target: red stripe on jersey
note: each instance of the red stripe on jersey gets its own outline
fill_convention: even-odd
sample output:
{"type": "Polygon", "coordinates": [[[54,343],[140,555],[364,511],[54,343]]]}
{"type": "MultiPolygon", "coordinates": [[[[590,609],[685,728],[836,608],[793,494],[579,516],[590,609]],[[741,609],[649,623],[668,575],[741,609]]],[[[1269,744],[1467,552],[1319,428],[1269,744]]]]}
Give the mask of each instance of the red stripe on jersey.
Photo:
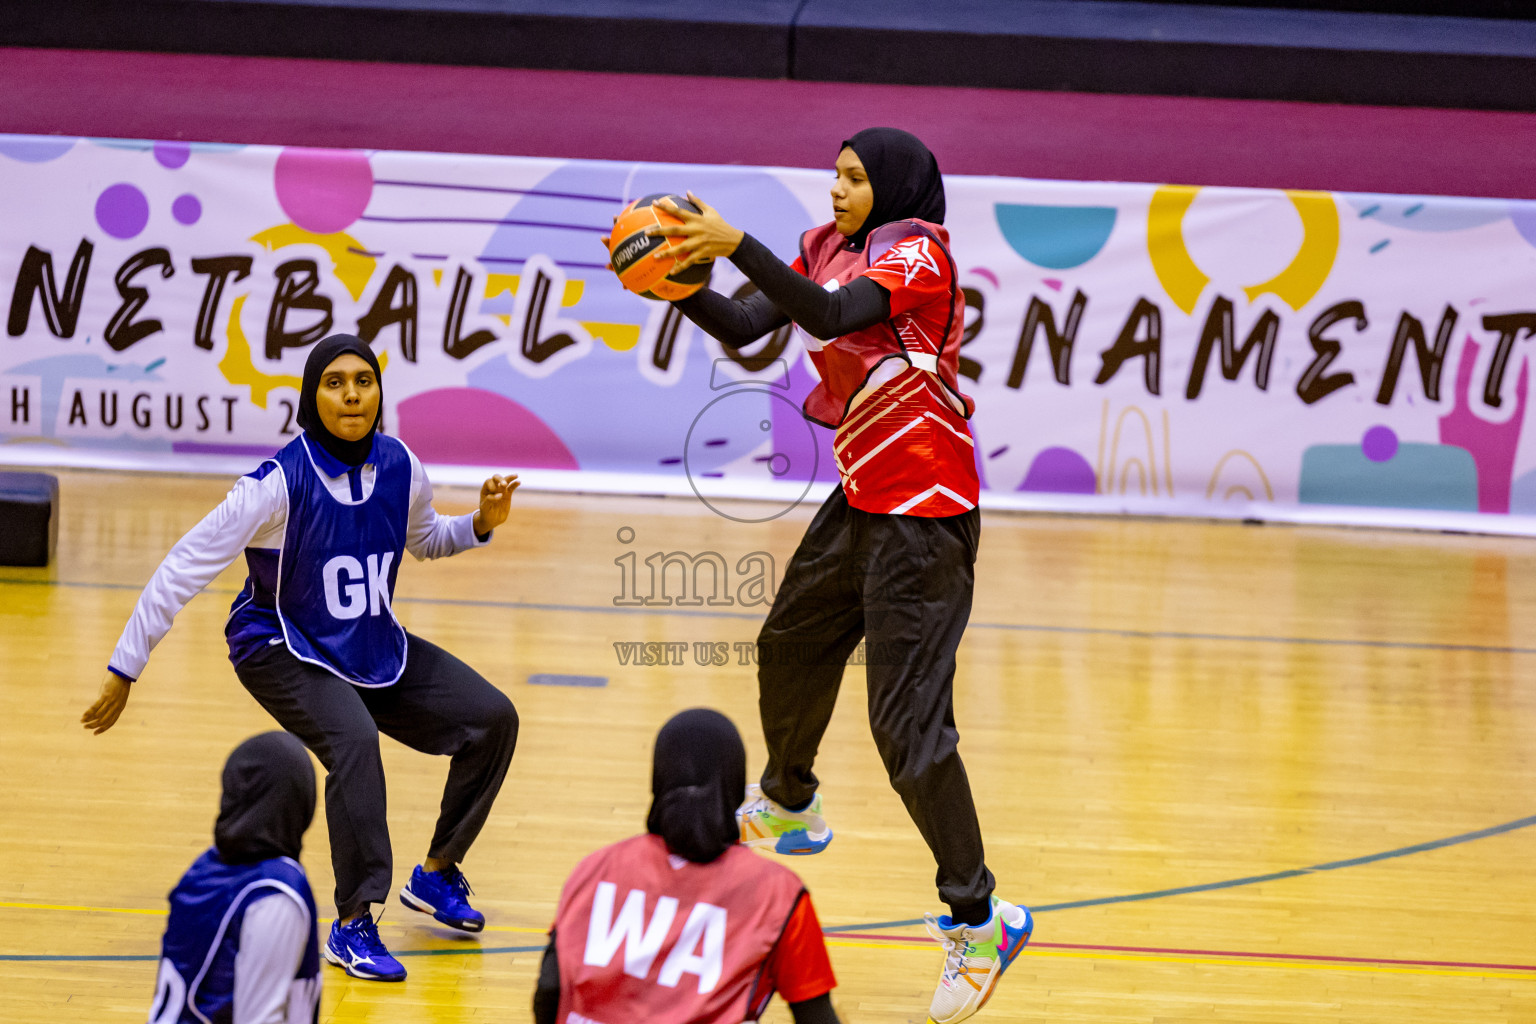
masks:
{"type": "Polygon", "coordinates": [[[960,514],[974,507],[979,497],[979,482],[975,467],[974,444],[966,424],[926,372],[912,369],[886,383],[854,410],[834,437],[834,452],[849,504],[864,511],[934,517],[960,514]]]}

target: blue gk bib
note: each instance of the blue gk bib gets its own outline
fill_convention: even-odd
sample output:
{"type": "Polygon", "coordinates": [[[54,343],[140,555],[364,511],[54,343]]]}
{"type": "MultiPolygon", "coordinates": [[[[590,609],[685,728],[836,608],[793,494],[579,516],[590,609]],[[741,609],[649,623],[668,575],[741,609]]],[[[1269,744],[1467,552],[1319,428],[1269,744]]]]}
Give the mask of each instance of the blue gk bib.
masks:
{"type": "Polygon", "coordinates": [[[329,493],[316,462],[317,449],[302,434],[273,457],[285,478],[289,504],[284,544],[278,559],[275,606],[285,643],[295,656],[363,687],[387,687],[399,679],[406,664],[406,634],[391,611],[398,566],[404,553],[410,505],[411,463],[406,447],[394,438],[377,434],[369,460],[375,467],[374,487],[366,499],[349,505],[329,493]]]}

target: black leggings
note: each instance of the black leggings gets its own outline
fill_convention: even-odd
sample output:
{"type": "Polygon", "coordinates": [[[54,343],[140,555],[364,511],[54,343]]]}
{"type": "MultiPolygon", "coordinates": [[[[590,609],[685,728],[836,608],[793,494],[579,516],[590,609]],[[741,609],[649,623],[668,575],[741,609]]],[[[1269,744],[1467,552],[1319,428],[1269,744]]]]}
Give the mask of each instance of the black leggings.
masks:
{"type": "Polygon", "coordinates": [[[356,687],[325,670],[297,659],[284,644],[268,646],[235,667],[241,683],[285,730],[296,736],[317,756],[328,772],[325,793],[338,914],[344,918],[388,899],[392,878],[392,854],[386,819],[386,790],[378,738],[380,731],[419,752],[452,756],[429,856],[460,862],[481,830],[501,786],[515,748],[520,721],[510,700],[470,667],[439,647],[408,633],[406,669],[395,685],[379,688],[356,687]]]}
{"type": "Polygon", "coordinates": [[[980,829],[965,769],[958,752],[952,696],[956,652],[969,617],[980,528],[977,509],[954,517],[932,518],[871,513],[852,508],[840,488],[823,504],[797,549],[758,638],[760,711],[769,757],[762,779],[763,792],[782,805],[797,806],[811,799],[819,782],[811,768],[832,713],[845,666],[861,639],[865,640],[870,727],[890,780],[936,859],[939,896],[952,907],[973,907],[990,899],[995,880],[985,865],[980,829]]]}

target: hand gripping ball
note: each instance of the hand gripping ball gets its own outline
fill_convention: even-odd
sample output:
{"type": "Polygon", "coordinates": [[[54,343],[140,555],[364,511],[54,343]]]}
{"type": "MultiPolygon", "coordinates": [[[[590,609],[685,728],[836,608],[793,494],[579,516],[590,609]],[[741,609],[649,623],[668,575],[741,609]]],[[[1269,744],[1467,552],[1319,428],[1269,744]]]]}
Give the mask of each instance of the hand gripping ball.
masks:
{"type": "Polygon", "coordinates": [[[655,203],[663,199],[670,199],[680,208],[695,212],[699,209],[682,196],[657,193],[633,201],[620,213],[614,224],[610,242],[611,263],[623,286],[645,298],[672,301],[688,297],[704,286],[710,276],[713,260],[706,260],[680,270],[676,269],[676,258],[652,259],[652,253],[670,244],[672,240],[664,236],[645,234],[647,227],[681,224],[680,219],[655,203]]]}

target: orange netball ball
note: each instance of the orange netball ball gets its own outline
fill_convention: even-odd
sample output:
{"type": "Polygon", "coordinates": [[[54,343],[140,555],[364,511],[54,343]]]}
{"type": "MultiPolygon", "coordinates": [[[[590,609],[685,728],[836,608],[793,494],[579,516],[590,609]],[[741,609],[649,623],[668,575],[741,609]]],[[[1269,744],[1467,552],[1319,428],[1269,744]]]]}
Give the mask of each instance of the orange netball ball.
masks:
{"type": "Polygon", "coordinates": [[[699,209],[682,196],[658,193],[637,199],[624,208],[614,223],[610,241],[611,263],[623,286],[645,298],[672,301],[688,297],[704,286],[711,273],[713,260],[706,260],[680,270],[676,270],[677,260],[673,258],[653,259],[651,254],[673,242],[665,236],[645,234],[648,227],[679,224],[681,220],[656,203],[663,199],[670,199],[680,208],[695,212],[699,209]]]}

